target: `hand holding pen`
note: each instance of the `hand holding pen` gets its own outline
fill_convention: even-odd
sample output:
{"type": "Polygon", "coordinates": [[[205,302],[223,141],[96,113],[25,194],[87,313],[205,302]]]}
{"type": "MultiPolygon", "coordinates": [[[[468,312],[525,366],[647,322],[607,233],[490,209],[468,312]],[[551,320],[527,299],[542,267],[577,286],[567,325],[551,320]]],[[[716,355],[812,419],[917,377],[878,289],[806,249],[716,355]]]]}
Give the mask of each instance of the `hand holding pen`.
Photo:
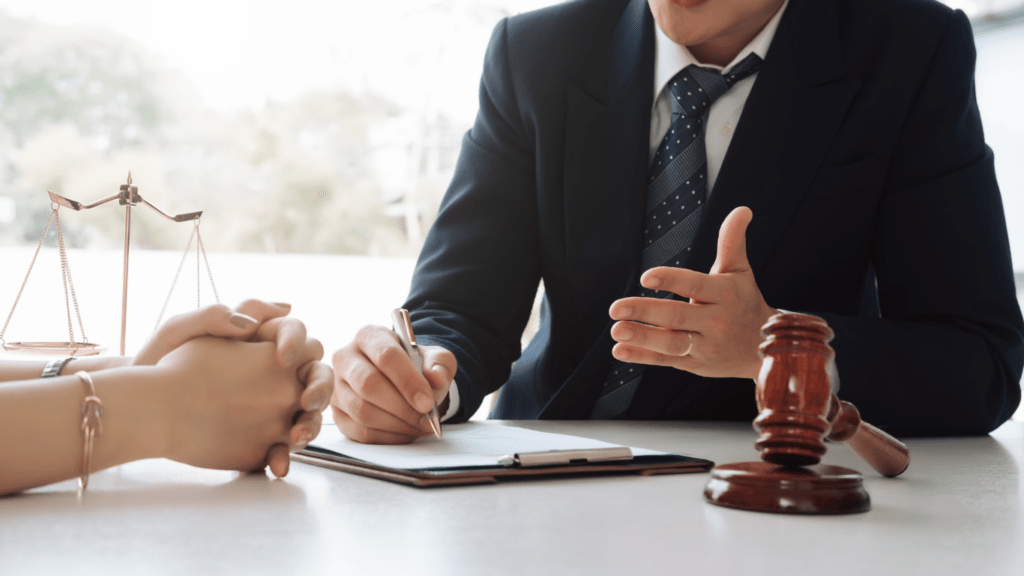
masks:
{"type": "MultiPolygon", "coordinates": [[[[392,311],[392,318],[393,330],[399,338],[401,344],[415,367],[422,375],[423,371],[423,357],[417,344],[408,311],[402,308],[392,311]]],[[[430,426],[437,438],[441,438],[442,434],[436,400],[432,409],[427,415],[430,426]]]]}
{"type": "MultiPolygon", "coordinates": [[[[416,345],[414,349],[423,360],[418,367],[397,333],[382,326],[366,326],[359,331],[351,343],[333,354],[332,361],[336,374],[334,392],[331,399],[332,413],[335,422],[346,437],[362,443],[391,444],[408,443],[422,436],[435,434],[431,414],[448,393],[457,365],[454,355],[441,347],[416,345]]],[[[410,327],[408,331],[410,349],[416,341],[410,327]]],[[[395,321],[396,332],[403,323],[395,321]]],[[[433,422],[440,431],[439,421],[433,422]]]]}

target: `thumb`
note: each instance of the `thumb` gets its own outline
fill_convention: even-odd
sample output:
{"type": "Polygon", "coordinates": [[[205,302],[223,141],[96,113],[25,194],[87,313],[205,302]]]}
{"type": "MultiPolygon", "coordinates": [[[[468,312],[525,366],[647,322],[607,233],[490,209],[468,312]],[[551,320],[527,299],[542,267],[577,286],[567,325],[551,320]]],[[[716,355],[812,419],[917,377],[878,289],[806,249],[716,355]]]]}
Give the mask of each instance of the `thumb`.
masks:
{"type": "Polygon", "coordinates": [[[259,321],[245,314],[234,312],[225,305],[217,304],[174,316],[162,324],[133,359],[133,365],[155,365],[162,357],[191,339],[207,336],[213,336],[229,338],[246,339],[254,333],[259,326],[259,321]]]}
{"type": "MultiPolygon", "coordinates": [[[[266,460],[266,464],[274,475],[279,478],[283,478],[288,474],[290,467],[290,455],[289,446],[283,443],[279,443],[274,445],[269,449],[266,460]]],[[[261,470],[261,467],[256,470],[261,470]]]]}
{"type": "Polygon", "coordinates": [[[745,232],[753,216],[752,212],[748,207],[742,206],[736,208],[725,218],[720,229],[716,259],[710,271],[711,274],[722,274],[749,270],[749,265],[747,257],[745,232]]]}
{"type": "Polygon", "coordinates": [[[424,375],[427,380],[437,395],[443,398],[451,384],[457,369],[457,360],[451,352],[441,347],[435,346],[422,346],[421,350],[424,357],[424,375]]]}

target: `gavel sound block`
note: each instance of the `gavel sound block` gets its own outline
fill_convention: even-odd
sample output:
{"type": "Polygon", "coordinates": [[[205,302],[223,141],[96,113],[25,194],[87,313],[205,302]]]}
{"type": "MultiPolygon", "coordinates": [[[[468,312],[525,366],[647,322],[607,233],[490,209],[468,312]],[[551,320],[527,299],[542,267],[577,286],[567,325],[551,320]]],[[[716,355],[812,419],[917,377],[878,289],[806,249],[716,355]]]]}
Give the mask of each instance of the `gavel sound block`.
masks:
{"type": "Polygon", "coordinates": [[[870,509],[870,498],[863,486],[863,478],[857,471],[842,467],[818,464],[826,451],[824,438],[846,443],[880,473],[891,478],[900,474],[909,466],[909,452],[905,445],[879,429],[861,420],[858,410],[850,403],[839,400],[831,390],[827,367],[835,354],[828,344],[835,335],[822,318],[801,314],[777,314],[761,329],[765,340],[758,350],[764,362],[755,388],[759,413],[752,424],[761,435],[755,443],[763,461],[729,464],[716,467],[704,491],[706,500],[722,506],[758,511],[805,514],[833,514],[862,512],[870,509]]]}

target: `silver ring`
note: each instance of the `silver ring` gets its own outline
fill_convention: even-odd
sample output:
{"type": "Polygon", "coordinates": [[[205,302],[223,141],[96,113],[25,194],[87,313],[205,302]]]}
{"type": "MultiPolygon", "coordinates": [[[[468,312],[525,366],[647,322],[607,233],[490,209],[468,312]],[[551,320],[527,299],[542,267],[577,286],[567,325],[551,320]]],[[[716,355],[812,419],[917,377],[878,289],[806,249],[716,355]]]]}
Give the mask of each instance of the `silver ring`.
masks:
{"type": "Polygon", "coordinates": [[[679,356],[683,357],[688,356],[692,350],[694,345],[693,332],[687,332],[689,343],[688,348],[679,356]]]}

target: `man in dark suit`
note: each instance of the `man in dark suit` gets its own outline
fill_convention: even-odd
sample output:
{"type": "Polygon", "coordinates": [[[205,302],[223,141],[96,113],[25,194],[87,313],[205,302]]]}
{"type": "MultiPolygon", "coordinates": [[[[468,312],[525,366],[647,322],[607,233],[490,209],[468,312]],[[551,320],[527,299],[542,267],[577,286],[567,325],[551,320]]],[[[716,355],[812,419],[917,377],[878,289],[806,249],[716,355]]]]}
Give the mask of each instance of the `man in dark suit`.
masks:
{"type": "Polygon", "coordinates": [[[973,88],[974,51],[970,25],[962,13],[926,0],[594,0],[571,2],[505,20],[497,26],[487,53],[477,121],[465,139],[455,175],[419,260],[408,303],[419,341],[426,346],[425,378],[417,375],[390,333],[382,327],[364,327],[349,346],[335,353],[334,419],[347,436],[365,442],[405,442],[430,431],[422,416],[442,397],[450,419],[468,419],[486,394],[503,387],[493,417],[506,418],[753,419],[759,328],[778,308],[821,315],[833,328],[840,396],[858,405],[865,419],[901,434],[984,434],[1008,419],[1019,402],[1024,350],[1024,324],[1015,294],[1004,218],[990,149],[985,145],[973,88]],[[662,229],[680,231],[670,210],[685,210],[690,227],[664,258],[647,258],[662,229]],[[519,341],[540,279],[545,288],[539,332],[521,355],[519,341]],[[675,50],[696,62],[665,82],[663,69],[675,50]],[[692,151],[677,129],[694,137],[696,160],[673,175],[666,165],[692,151]],[[678,83],[717,89],[703,103],[678,83]],[[655,186],[665,175],[677,178],[666,197],[655,186]]]}

